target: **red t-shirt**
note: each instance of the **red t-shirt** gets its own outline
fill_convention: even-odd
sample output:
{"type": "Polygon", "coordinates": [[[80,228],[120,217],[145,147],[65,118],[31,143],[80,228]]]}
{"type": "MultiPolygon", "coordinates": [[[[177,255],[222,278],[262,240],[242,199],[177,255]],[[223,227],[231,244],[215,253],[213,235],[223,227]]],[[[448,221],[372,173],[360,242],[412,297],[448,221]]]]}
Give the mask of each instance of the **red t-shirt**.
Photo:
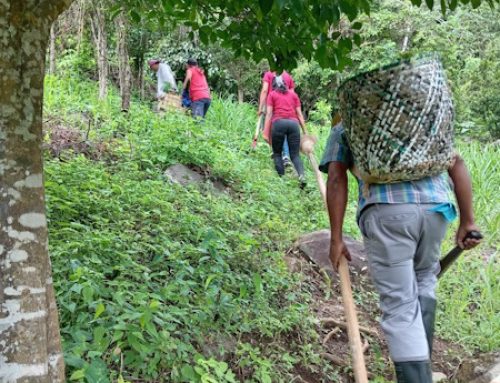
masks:
{"type": "Polygon", "coordinates": [[[191,77],[189,89],[191,101],[195,101],[206,98],[210,99],[210,90],[205,76],[203,71],[198,67],[191,67],[187,70],[191,72],[191,77]]]}
{"type": "Polygon", "coordinates": [[[290,90],[284,93],[272,90],[267,99],[267,106],[273,108],[273,112],[272,121],[273,122],[279,119],[290,119],[298,121],[296,109],[301,106],[300,100],[297,94],[292,90],[290,90]]]}
{"type": "MultiPolygon", "coordinates": [[[[269,84],[268,88],[268,92],[268,96],[272,90],[272,84],[273,80],[276,76],[276,72],[267,71],[264,75],[263,80],[263,82],[267,82],[269,84]]],[[[295,86],[293,79],[290,74],[287,73],[289,72],[283,71],[282,76],[284,81],[288,88],[288,89],[292,90],[296,87],[295,86]]]]}

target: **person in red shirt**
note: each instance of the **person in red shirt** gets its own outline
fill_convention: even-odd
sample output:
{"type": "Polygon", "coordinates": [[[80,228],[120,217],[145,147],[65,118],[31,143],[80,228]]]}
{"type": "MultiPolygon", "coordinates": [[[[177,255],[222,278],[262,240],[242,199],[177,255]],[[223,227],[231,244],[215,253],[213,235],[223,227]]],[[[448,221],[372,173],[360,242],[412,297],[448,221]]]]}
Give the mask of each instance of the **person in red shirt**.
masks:
{"type": "Polygon", "coordinates": [[[198,65],[197,61],[191,57],[187,62],[186,77],[183,84],[183,88],[184,90],[188,89],[188,82],[189,84],[189,93],[191,101],[191,106],[192,116],[195,118],[204,118],[210,106],[211,102],[210,90],[207,81],[204,71],[198,65]]]}
{"type": "Polygon", "coordinates": [[[306,185],[304,173],[304,167],[300,157],[300,133],[299,124],[305,134],[307,134],[304,118],[301,109],[301,105],[299,97],[294,91],[289,89],[283,76],[276,76],[273,81],[273,89],[270,93],[267,99],[267,107],[264,134],[264,138],[269,141],[270,138],[275,166],[279,176],[283,176],[285,171],[282,155],[283,143],[286,137],[289,145],[291,160],[299,176],[300,184],[302,188],[306,185]],[[270,131],[270,137],[267,135],[270,131]]]}
{"type": "MultiPolygon", "coordinates": [[[[277,76],[276,72],[268,71],[263,74],[262,79],[262,86],[259,101],[258,115],[261,116],[266,114],[266,102],[267,98],[272,90],[273,79],[277,76]]],[[[282,155],[285,166],[291,166],[290,157],[289,147],[286,137],[283,144],[283,150],[282,155]]],[[[293,79],[289,73],[283,70],[282,76],[285,83],[290,90],[294,90],[295,86],[293,79]]],[[[262,123],[261,128],[262,130],[264,127],[264,119],[261,119],[262,123]]]]}

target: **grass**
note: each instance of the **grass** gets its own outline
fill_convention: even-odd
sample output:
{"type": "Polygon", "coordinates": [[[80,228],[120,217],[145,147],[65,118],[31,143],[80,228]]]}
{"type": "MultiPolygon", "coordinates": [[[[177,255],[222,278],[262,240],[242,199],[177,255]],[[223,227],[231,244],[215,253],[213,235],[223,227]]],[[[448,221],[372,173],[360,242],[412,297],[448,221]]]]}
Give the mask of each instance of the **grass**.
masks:
{"type": "MultiPolygon", "coordinates": [[[[242,380],[246,382],[290,382],[294,377],[294,366],[300,365],[317,372],[321,369],[332,382],[338,379],[337,371],[319,359],[320,348],[309,311],[310,296],[300,288],[300,276],[288,273],[282,255],[300,234],[329,227],[311,170],[306,173],[310,185],[306,191],[300,191],[295,177],[276,178],[266,144],[260,143],[255,152],[250,150],[256,112],[251,106],[215,99],[205,124],[196,124],[188,117],[178,114],[159,116],[152,113],[146,104],[134,103],[128,116],[119,113],[119,99],[113,91],[105,101],[97,102],[95,84],[76,79],[47,77],[45,96],[45,118],[49,123],[88,129],[88,123],[81,112],[91,120],[90,140],[107,139],[113,155],[98,163],[78,155],[63,162],[48,158],[45,165],[51,251],[65,353],[70,379],[77,381],[104,382],[118,378],[181,382],[214,381],[220,383],[242,380]],[[197,188],[184,188],[168,184],[162,175],[165,169],[174,162],[200,166],[214,178],[222,179],[232,190],[230,195],[217,196],[197,188]]],[[[470,349],[493,350],[500,346],[498,269],[495,253],[486,263],[481,256],[486,248],[494,252],[498,236],[498,148],[473,142],[458,145],[473,174],[477,220],[486,237],[485,245],[461,258],[440,284],[441,309],[438,320],[439,335],[461,343],[470,349]]],[[[359,238],[355,217],[357,187],[351,178],[346,232],[359,238]]],[[[310,129],[321,137],[315,155],[320,157],[329,129],[311,125],[310,129]]],[[[451,229],[443,250],[453,247],[451,229]]]]}
{"type": "MultiPolygon", "coordinates": [[[[479,247],[462,255],[440,282],[438,293],[442,301],[438,318],[438,329],[440,335],[464,345],[469,350],[491,351],[500,348],[500,296],[498,252],[498,243],[500,236],[500,206],[498,192],[500,188],[500,151],[497,144],[486,144],[473,142],[459,142],[458,150],[465,159],[473,180],[474,202],[474,208],[477,223],[485,236],[484,243],[479,247]]],[[[454,245],[454,235],[457,226],[455,222],[443,247],[443,251],[449,251],[454,245]]]]}

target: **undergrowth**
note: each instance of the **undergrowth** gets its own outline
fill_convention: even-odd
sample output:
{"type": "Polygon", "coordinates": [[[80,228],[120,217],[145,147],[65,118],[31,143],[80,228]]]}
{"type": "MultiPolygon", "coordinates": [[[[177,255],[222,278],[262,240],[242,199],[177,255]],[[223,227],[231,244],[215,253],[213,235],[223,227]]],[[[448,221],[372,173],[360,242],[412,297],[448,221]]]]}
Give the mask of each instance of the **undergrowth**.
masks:
{"type": "MultiPolygon", "coordinates": [[[[262,142],[254,152],[250,148],[256,114],[252,106],[219,99],[214,100],[205,123],[200,124],[181,114],[155,115],[146,104],[135,102],[128,116],[120,113],[118,96],[114,92],[103,102],[96,101],[96,85],[77,79],[62,79],[49,76],[46,81],[45,118],[48,128],[53,123],[87,131],[89,140],[107,142],[114,155],[96,162],[81,155],[66,156],[64,162],[47,157],[45,165],[51,253],[65,354],[70,380],[93,382],[124,380],[187,382],[292,382],[298,365],[319,372],[332,382],[338,380],[337,372],[318,357],[321,349],[308,306],[311,296],[300,288],[300,275],[289,274],[282,255],[300,234],[329,227],[311,170],[307,174],[309,186],[301,192],[293,174],[281,179],[275,175],[268,147],[262,142]],[[211,178],[223,180],[230,191],[222,195],[195,187],[185,188],[168,183],[163,175],[166,168],[176,162],[202,168],[211,178]]],[[[440,335],[461,342],[470,349],[492,350],[500,346],[499,309],[498,271],[494,254],[485,261],[481,250],[475,250],[460,260],[441,282],[439,293],[442,299],[439,326],[440,335]]],[[[498,235],[498,152],[495,146],[462,145],[462,151],[471,168],[475,182],[478,221],[487,237],[486,247],[492,248],[498,235]]],[[[356,188],[352,179],[345,232],[359,238],[355,220],[356,188]]],[[[316,151],[319,158],[329,129],[311,126],[311,130],[321,136],[316,151]]],[[[452,248],[451,231],[444,250],[452,248]]]]}

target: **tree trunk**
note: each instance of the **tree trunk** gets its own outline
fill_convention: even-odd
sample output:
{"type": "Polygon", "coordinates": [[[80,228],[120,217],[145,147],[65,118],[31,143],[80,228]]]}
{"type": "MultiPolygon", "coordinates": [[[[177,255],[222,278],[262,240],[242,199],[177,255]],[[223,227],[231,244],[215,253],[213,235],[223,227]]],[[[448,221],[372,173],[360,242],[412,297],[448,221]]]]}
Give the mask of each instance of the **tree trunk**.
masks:
{"type": "Polygon", "coordinates": [[[92,34],[94,39],[97,58],[99,85],[99,99],[103,100],[106,98],[107,90],[107,86],[109,74],[108,59],[107,36],[105,26],[105,18],[102,7],[101,2],[92,2],[91,5],[93,9],[91,13],[91,20],[92,34]]]}
{"type": "Polygon", "coordinates": [[[128,111],[130,107],[131,91],[131,73],[130,60],[128,48],[128,29],[129,27],[128,22],[123,12],[116,19],[118,38],[118,45],[117,43],[119,62],[119,77],[120,83],[121,105],[122,111],[128,111]]]}
{"type": "Polygon", "coordinates": [[[57,38],[56,26],[57,22],[53,22],[50,31],[50,37],[49,58],[49,73],[54,76],[56,69],[56,36],[57,38]]]}
{"type": "Polygon", "coordinates": [[[79,0],[77,4],[78,6],[78,14],[77,19],[78,17],[77,23],[78,27],[77,34],[77,51],[79,54],[80,50],[81,44],[83,40],[84,31],[85,27],[85,7],[84,0],[79,0]]]}
{"type": "Polygon", "coordinates": [[[242,87],[241,82],[238,82],[238,101],[240,104],[244,102],[244,89],[242,87]]]}
{"type": "Polygon", "coordinates": [[[411,25],[409,22],[406,26],[405,31],[405,35],[404,35],[401,47],[401,52],[405,52],[408,51],[410,43],[411,43],[410,39],[412,34],[412,30],[411,25]]]}
{"type": "Polygon", "coordinates": [[[42,115],[43,85],[46,51],[51,24],[64,9],[70,5],[71,0],[40,0],[34,6],[32,1],[22,0],[0,0],[0,212],[0,382],[47,383],[64,382],[64,364],[62,356],[57,313],[48,252],[41,148],[42,138],[42,115]]]}

